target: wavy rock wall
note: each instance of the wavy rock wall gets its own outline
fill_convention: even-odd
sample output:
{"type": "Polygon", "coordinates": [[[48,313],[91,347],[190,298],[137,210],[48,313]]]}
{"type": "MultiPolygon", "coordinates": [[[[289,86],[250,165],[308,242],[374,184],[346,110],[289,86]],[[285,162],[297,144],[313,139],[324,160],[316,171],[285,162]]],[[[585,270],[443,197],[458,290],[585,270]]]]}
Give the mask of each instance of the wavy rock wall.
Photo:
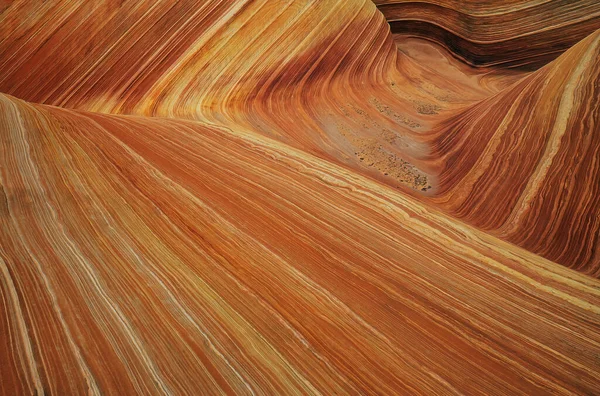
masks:
{"type": "Polygon", "coordinates": [[[439,196],[434,199],[462,219],[550,259],[597,277],[600,273],[600,257],[597,249],[600,231],[598,191],[600,191],[600,176],[597,162],[600,148],[600,129],[598,125],[600,74],[600,30],[580,42],[556,60],[502,92],[473,106],[442,124],[433,136],[434,162],[443,164],[439,179],[439,196]]]}
{"type": "Polygon", "coordinates": [[[592,394],[598,391],[599,302],[598,213],[598,142],[599,4],[590,2],[437,2],[303,1],[101,1],[8,1],[0,7],[0,232],[1,304],[0,393],[218,393],[533,393],[592,394]]]}
{"type": "Polygon", "coordinates": [[[563,1],[555,0],[536,0],[532,1],[518,0],[489,1],[457,0],[416,1],[406,0],[373,0],[380,10],[386,17],[394,33],[418,36],[441,43],[463,61],[476,66],[516,67],[537,68],[552,60],[595,30],[600,29],[600,10],[596,0],[563,1]]]}

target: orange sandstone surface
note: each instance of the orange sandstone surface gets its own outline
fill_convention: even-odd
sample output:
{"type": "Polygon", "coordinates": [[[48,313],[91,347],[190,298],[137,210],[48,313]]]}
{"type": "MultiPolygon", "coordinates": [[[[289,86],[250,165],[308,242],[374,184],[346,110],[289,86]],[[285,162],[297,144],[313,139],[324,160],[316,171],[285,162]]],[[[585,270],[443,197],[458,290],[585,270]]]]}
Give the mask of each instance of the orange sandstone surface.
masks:
{"type": "Polygon", "coordinates": [[[0,4],[0,359],[0,394],[437,394],[594,394],[600,391],[600,79],[600,6],[596,1],[366,1],[362,0],[62,1],[15,1],[0,4]]]}

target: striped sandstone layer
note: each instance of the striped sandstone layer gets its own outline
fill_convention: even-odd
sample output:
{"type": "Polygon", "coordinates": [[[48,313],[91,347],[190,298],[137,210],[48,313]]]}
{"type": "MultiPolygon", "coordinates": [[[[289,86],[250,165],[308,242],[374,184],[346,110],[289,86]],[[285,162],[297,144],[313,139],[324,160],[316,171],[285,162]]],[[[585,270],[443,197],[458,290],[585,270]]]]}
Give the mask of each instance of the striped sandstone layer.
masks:
{"type": "Polygon", "coordinates": [[[0,240],[1,292],[4,315],[0,323],[0,393],[242,393],[598,393],[599,282],[562,266],[599,277],[598,143],[599,2],[461,2],[378,4],[385,14],[405,6],[407,20],[392,21],[392,32],[373,2],[360,0],[294,1],[16,1],[0,4],[0,240]],[[427,25],[433,23],[463,40],[455,47],[427,25]],[[425,19],[425,30],[413,22],[425,19]]]}
{"type": "Polygon", "coordinates": [[[600,352],[600,292],[598,280],[583,276],[458,222],[417,201],[348,170],[253,133],[187,121],[94,114],[30,104],[5,96],[0,96],[2,214],[0,262],[3,311],[1,325],[2,394],[257,393],[536,393],[594,393],[599,387],[597,356],[600,352]]]}
{"type": "Polygon", "coordinates": [[[561,1],[557,0],[514,0],[492,1],[462,0],[427,0],[423,1],[401,0],[373,0],[391,25],[392,32],[416,36],[436,41],[444,45],[463,61],[476,66],[522,67],[537,68],[556,58],[563,52],[595,30],[600,29],[600,8],[596,0],[561,1]]]}
{"type": "MultiPolygon", "coordinates": [[[[596,196],[598,175],[595,156],[598,139],[597,51],[584,52],[585,42],[595,48],[591,38],[534,73],[489,67],[474,68],[455,59],[457,53],[401,34],[391,35],[383,16],[370,1],[293,1],[275,4],[270,1],[214,1],[201,3],[160,1],[43,2],[14,1],[0,13],[0,66],[0,91],[29,101],[97,112],[187,119],[255,131],[398,188],[414,196],[426,196],[450,214],[560,263],[598,277],[600,273],[600,256],[597,248],[600,228],[596,196]],[[570,175],[564,180],[543,177],[559,146],[561,153],[553,165],[563,176],[566,168],[587,176],[583,188],[570,175]],[[474,171],[484,187],[477,193],[472,187],[474,171]],[[471,166],[486,162],[490,172],[475,172],[471,166]],[[575,76],[569,71],[582,62],[583,71],[575,76]],[[494,152],[500,141],[510,149],[494,152]]],[[[581,36],[589,34],[597,27],[600,2],[521,2],[481,6],[469,2],[461,9],[475,18],[467,21],[461,34],[483,40],[490,40],[531,55],[525,63],[538,65],[555,56],[581,36]],[[544,48],[553,48],[549,58],[531,46],[514,42],[515,37],[536,38],[544,48]],[[532,23],[511,25],[517,16],[532,23]],[[564,40],[553,45],[557,30],[564,40]],[[551,18],[540,18],[552,9],[551,18]]],[[[387,2],[380,9],[407,7],[427,9],[429,3],[387,2]]],[[[444,19],[445,12],[436,12],[441,25],[452,31],[452,19],[444,19]]],[[[510,63],[522,58],[489,49],[510,63]]],[[[451,1],[437,5],[447,11],[459,8],[451,1]]]]}
{"type": "Polygon", "coordinates": [[[579,43],[556,60],[502,92],[471,107],[440,124],[431,136],[432,161],[441,165],[435,201],[449,212],[472,224],[545,257],[596,277],[600,276],[600,199],[600,165],[598,161],[600,153],[600,30],[579,43]]]}

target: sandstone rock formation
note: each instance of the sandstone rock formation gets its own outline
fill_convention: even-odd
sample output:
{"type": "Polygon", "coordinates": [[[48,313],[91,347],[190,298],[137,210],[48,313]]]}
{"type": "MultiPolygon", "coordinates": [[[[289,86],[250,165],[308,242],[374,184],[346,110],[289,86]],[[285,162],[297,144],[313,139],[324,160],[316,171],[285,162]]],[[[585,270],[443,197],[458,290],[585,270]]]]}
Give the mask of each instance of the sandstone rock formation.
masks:
{"type": "Polygon", "coordinates": [[[59,1],[12,1],[0,7],[0,303],[0,394],[15,394],[380,393],[593,394],[600,391],[600,257],[598,250],[600,227],[600,107],[600,3],[508,0],[503,2],[318,0],[294,1],[59,1]]]}
{"type": "Polygon", "coordinates": [[[537,0],[532,1],[516,0],[490,1],[464,0],[428,0],[424,1],[404,0],[373,0],[390,24],[392,32],[399,34],[407,34],[421,37],[439,42],[451,50],[455,56],[470,64],[477,65],[508,67],[538,67],[553,59],[595,30],[600,29],[600,10],[596,0],[559,1],[537,0]]]}

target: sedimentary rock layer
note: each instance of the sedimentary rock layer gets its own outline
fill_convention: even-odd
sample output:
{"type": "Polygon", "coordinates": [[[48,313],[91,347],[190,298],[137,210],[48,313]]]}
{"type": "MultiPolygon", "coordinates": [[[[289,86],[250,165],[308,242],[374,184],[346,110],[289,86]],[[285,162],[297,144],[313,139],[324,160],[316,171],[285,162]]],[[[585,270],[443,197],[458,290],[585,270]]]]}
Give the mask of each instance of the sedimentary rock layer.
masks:
{"type": "Polygon", "coordinates": [[[600,8],[596,0],[561,1],[535,0],[485,1],[445,0],[420,1],[404,0],[373,0],[390,24],[393,32],[414,35],[437,41],[450,49],[454,54],[472,65],[481,66],[521,67],[536,68],[553,59],[595,30],[600,29],[600,8]]]}
{"type": "MultiPolygon", "coordinates": [[[[384,19],[370,1],[291,2],[276,5],[268,1],[214,1],[201,4],[132,1],[119,3],[109,2],[15,2],[2,12],[2,30],[0,91],[31,101],[100,112],[189,119],[255,131],[415,194],[426,194],[448,212],[555,261],[597,276],[600,272],[600,260],[597,254],[598,232],[594,194],[598,172],[594,161],[598,110],[594,103],[598,52],[588,52],[583,68],[587,71],[573,76],[569,71],[585,60],[583,46],[535,73],[499,71],[489,67],[476,70],[453,59],[460,51],[450,46],[450,52],[400,34],[394,35],[401,51],[397,51],[384,19]],[[554,173],[534,170],[546,168],[564,134],[573,142],[560,147],[570,161],[557,159],[558,174],[573,166],[589,178],[582,190],[573,178],[567,194],[564,181],[538,177],[554,173]],[[473,186],[473,165],[485,163],[490,172],[475,171],[486,186],[473,186]],[[512,148],[495,153],[492,149],[501,141],[512,148]],[[578,211],[575,231],[570,223],[573,211],[578,211]],[[578,86],[574,94],[568,85],[570,76],[578,86]],[[544,189],[526,190],[527,184],[544,185],[544,189]],[[529,202],[537,202],[531,211],[523,210],[529,202]],[[519,118],[509,116],[523,108],[519,118]]],[[[527,53],[536,65],[557,55],[581,35],[596,27],[600,7],[591,2],[563,3],[550,2],[526,4],[518,2],[509,6],[461,7],[473,16],[464,25],[462,34],[475,40],[493,41],[527,53]],[[539,54],[529,43],[535,35],[550,53],[539,54]],[[555,11],[551,19],[539,19],[548,7],[555,11]],[[510,22],[519,15],[532,23],[510,22]],[[528,41],[528,46],[512,42],[518,37],[528,41]],[[555,46],[554,35],[560,30],[562,37],[555,46]]],[[[426,16],[429,3],[384,3],[379,8],[411,7],[426,16]]],[[[455,3],[437,4],[439,24],[451,26],[442,11],[458,9],[455,3]]],[[[519,58],[493,48],[488,51],[513,64],[519,58]]]]}
{"type": "Polygon", "coordinates": [[[600,130],[598,126],[600,67],[600,30],[585,39],[555,61],[502,92],[463,111],[438,125],[431,138],[432,162],[440,165],[435,202],[464,220],[553,260],[596,276],[600,275],[600,258],[598,251],[600,225],[598,221],[600,180],[597,160],[600,147],[600,130]]]}
{"type": "Polygon", "coordinates": [[[2,214],[0,262],[2,273],[2,392],[6,394],[85,393],[311,392],[336,393],[354,392],[591,393],[598,389],[597,357],[600,350],[598,281],[578,274],[480,232],[373,181],[259,135],[185,121],[94,114],[28,104],[7,96],[0,96],[2,214]]]}
{"type": "Polygon", "coordinates": [[[0,6],[0,300],[0,394],[265,393],[484,393],[489,394],[598,393],[600,332],[599,159],[600,3],[589,1],[422,2],[376,1],[351,0],[303,1],[242,0],[178,1],[12,1],[0,6]]]}

